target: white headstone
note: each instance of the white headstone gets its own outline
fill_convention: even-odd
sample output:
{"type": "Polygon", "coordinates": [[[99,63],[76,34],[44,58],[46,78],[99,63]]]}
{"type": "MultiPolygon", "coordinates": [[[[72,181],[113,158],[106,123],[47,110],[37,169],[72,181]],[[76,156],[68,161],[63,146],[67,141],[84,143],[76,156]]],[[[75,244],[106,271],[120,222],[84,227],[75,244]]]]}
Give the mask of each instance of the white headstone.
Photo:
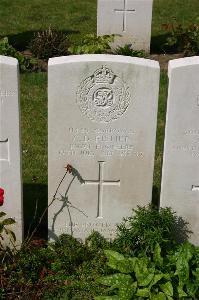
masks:
{"type": "Polygon", "coordinates": [[[191,57],[170,61],[169,66],[169,89],[167,109],[167,113],[163,167],[161,194],[161,207],[170,207],[189,222],[194,233],[191,239],[194,244],[199,244],[199,161],[199,57],[191,57]]]}
{"type": "Polygon", "coordinates": [[[49,97],[49,204],[64,173],[64,166],[71,164],[76,170],[76,177],[70,186],[73,175],[68,175],[60,187],[57,194],[58,198],[49,209],[49,234],[51,238],[64,232],[71,234],[71,229],[75,237],[83,239],[96,229],[107,238],[114,237],[117,223],[121,222],[123,217],[129,216],[137,205],[147,205],[151,200],[153,174],[157,107],[159,83],[159,64],[155,61],[111,55],[83,55],[81,56],[70,56],[50,59],[48,83],[49,97]],[[65,194],[67,194],[68,208],[64,200],[65,194]]]}
{"type": "Polygon", "coordinates": [[[0,210],[6,213],[8,217],[14,218],[16,222],[16,226],[9,227],[15,232],[17,240],[17,244],[21,243],[23,235],[23,224],[22,201],[22,192],[21,169],[20,133],[19,124],[19,100],[18,63],[15,58],[0,56],[0,186],[4,191],[4,204],[0,208],[0,210]]]}
{"type": "Polygon", "coordinates": [[[126,44],[132,44],[132,48],[135,50],[144,50],[148,53],[150,51],[151,29],[153,0],[98,0],[97,17],[97,34],[98,36],[115,34],[120,36],[115,37],[114,47],[119,46],[123,46],[126,44]]]}

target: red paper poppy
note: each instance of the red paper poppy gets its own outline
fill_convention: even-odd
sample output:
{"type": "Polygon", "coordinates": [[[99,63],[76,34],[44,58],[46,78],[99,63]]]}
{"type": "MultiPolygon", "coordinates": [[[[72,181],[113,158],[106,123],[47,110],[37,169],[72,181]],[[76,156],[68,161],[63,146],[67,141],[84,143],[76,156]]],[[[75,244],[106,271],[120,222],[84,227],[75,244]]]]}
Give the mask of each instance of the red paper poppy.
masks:
{"type": "Polygon", "coordinates": [[[1,207],[4,203],[4,191],[1,187],[0,189],[0,205],[1,207]]]}
{"type": "Polygon", "coordinates": [[[66,167],[65,167],[68,172],[71,173],[72,173],[73,167],[69,164],[68,163],[66,167]]]}

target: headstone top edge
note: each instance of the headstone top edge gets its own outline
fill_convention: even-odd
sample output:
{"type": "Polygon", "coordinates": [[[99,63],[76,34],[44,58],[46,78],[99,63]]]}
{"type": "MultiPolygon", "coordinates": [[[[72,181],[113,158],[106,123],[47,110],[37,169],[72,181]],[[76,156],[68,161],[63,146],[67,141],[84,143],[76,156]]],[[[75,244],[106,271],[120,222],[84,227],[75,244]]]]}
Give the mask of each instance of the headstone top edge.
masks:
{"type": "Polygon", "coordinates": [[[4,64],[16,66],[18,65],[18,60],[15,58],[7,56],[4,56],[0,55],[0,64],[4,64]]]}
{"type": "Polygon", "coordinates": [[[48,62],[48,66],[50,67],[55,65],[71,63],[86,62],[112,62],[125,63],[138,65],[148,67],[159,69],[160,69],[159,62],[153,60],[142,58],[133,57],[127,56],[116,55],[102,54],[86,54],[84,55],[77,55],[65,56],[50,58],[48,62]]]}
{"type": "Polygon", "coordinates": [[[170,59],[168,69],[169,71],[176,68],[184,67],[188,66],[195,65],[199,64],[199,56],[193,56],[191,57],[182,58],[171,60],[170,59]]]}
{"type": "MultiPolygon", "coordinates": [[[[152,4],[154,0],[136,0],[139,2],[150,2],[148,3],[152,2],[152,4]]],[[[98,3],[103,1],[104,2],[111,2],[114,0],[97,0],[98,2],[98,3]]]]}

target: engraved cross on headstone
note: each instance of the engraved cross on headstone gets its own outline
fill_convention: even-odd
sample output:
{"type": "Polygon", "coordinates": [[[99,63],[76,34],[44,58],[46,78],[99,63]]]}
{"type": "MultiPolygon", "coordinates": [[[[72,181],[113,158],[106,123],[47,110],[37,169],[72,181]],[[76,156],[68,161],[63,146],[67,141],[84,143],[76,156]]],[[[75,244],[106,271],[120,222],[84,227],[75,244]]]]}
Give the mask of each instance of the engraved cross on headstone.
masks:
{"type": "Polygon", "coordinates": [[[199,186],[192,185],[192,191],[199,191],[199,186]]]}
{"type": "Polygon", "coordinates": [[[9,161],[9,142],[8,138],[4,140],[0,140],[0,161],[9,161]]]}
{"type": "Polygon", "coordinates": [[[123,15],[123,27],[122,31],[125,32],[127,29],[127,13],[133,13],[137,10],[133,9],[127,9],[126,6],[126,1],[128,0],[124,0],[124,4],[123,9],[115,9],[113,10],[117,13],[122,13],[123,15]]]}
{"type": "Polygon", "coordinates": [[[120,180],[113,181],[109,180],[104,180],[104,166],[105,162],[103,161],[99,161],[99,175],[98,180],[86,180],[85,179],[84,184],[91,185],[97,185],[98,187],[98,197],[97,214],[97,218],[103,218],[103,212],[102,214],[103,207],[102,209],[103,199],[103,187],[106,186],[120,186],[120,180]]]}

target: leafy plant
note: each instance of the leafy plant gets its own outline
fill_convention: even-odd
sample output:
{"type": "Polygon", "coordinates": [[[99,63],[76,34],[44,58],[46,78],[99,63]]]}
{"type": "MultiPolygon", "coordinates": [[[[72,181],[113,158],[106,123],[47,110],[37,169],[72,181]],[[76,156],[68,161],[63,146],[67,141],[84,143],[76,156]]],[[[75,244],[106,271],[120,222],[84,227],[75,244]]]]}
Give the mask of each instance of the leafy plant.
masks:
{"type": "Polygon", "coordinates": [[[14,219],[6,217],[6,213],[2,212],[0,212],[0,251],[5,249],[4,248],[3,242],[5,238],[6,235],[9,241],[10,239],[11,244],[13,245],[15,243],[16,239],[14,232],[10,229],[10,226],[16,223],[14,219]]]}
{"type": "Polygon", "coordinates": [[[114,54],[127,56],[138,57],[145,57],[146,55],[144,51],[140,50],[139,51],[137,50],[133,50],[131,46],[131,45],[126,44],[126,45],[118,47],[115,49],[114,54]]]}
{"type": "Polygon", "coordinates": [[[131,217],[125,218],[123,222],[118,226],[117,231],[117,237],[114,243],[116,248],[115,249],[132,255],[136,255],[141,252],[143,252],[149,255],[152,253],[155,246],[158,243],[163,250],[163,254],[165,254],[179,243],[186,241],[190,233],[188,228],[188,224],[181,218],[176,215],[170,208],[160,208],[159,210],[150,206],[146,207],[142,207],[138,206],[137,209],[133,209],[133,213],[131,217]]]}
{"type": "Polygon", "coordinates": [[[154,249],[153,259],[144,255],[137,257],[126,257],[114,251],[108,250],[105,253],[108,259],[108,266],[112,268],[116,273],[111,275],[98,278],[98,282],[109,287],[107,296],[99,296],[95,297],[95,300],[122,300],[141,299],[145,298],[154,300],[191,299],[198,299],[199,295],[199,274],[198,253],[198,249],[189,243],[185,243],[179,247],[177,251],[173,251],[170,255],[165,258],[161,257],[161,248],[157,243],[154,249]]]}
{"type": "Polygon", "coordinates": [[[50,244],[50,247],[56,257],[56,261],[51,265],[53,271],[58,272],[63,271],[65,275],[65,276],[73,273],[75,269],[75,268],[81,264],[82,264],[86,257],[90,258],[89,257],[89,252],[85,246],[77,240],[71,236],[70,235],[62,234],[55,243],[50,244]]]}
{"type": "Polygon", "coordinates": [[[20,69],[22,71],[28,71],[34,69],[34,68],[36,64],[37,63],[35,59],[30,58],[26,57],[15,49],[15,48],[10,45],[7,37],[3,37],[5,38],[0,39],[0,55],[3,55],[13,57],[17,59],[19,63],[20,69]]]}
{"type": "Polygon", "coordinates": [[[195,23],[194,23],[190,25],[184,25],[175,23],[169,24],[165,24],[163,25],[164,29],[168,32],[168,35],[166,43],[164,45],[165,48],[171,51],[183,52],[185,56],[195,55],[199,55],[199,18],[197,18],[195,23]]]}
{"type": "Polygon", "coordinates": [[[110,52],[111,46],[110,48],[110,43],[113,42],[114,38],[114,35],[97,36],[94,34],[90,34],[86,35],[80,43],[80,44],[72,46],[68,49],[71,55],[72,54],[98,54],[110,52]]]}
{"type": "Polygon", "coordinates": [[[90,251],[98,252],[100,250],[105,249],[110,247],[110,243],[98,232],[97,231],[93,231],[85,241],[85,244],[90,251]]]}
{"type": "Polygon", "coordinates": [[[69,40],[68,39],[66,35],[62,32],[56,30],[50,27],[47,30],[36,33],[33,39],[30,44],[30,49],[34,55],[38,58],[43,59],[47,59],[51,57],[59,56],[64,55],[68,55],[69,40]]]}

